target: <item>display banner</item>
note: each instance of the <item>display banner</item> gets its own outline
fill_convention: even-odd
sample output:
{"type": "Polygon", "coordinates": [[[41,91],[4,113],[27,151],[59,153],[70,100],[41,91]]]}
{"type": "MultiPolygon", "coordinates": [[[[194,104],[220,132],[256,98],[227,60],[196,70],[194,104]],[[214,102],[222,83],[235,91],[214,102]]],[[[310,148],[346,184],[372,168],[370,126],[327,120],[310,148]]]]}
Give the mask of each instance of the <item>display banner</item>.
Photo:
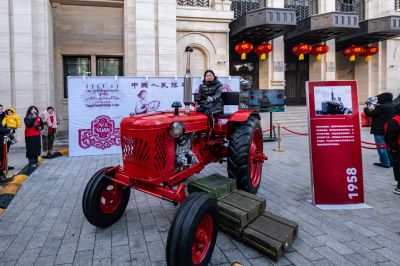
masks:
{"type": "Polygon", "coordinates": [[[358,204],[364,202],[363,179],[359,117],[356,81],[317,81],[315,82],[307,82],[307,97],[310,155],[313,197],[313,203],[317,205],[320,204],[358,204]]]}
{"type": "MultiPolygon", "coordinates": [[[[161,111],[172,111],[171,104],[175,101],[183,102],[183,77],[68,77],[68,103],[69,125],[69,152],[70,156],[75,156],[109,154],[121,153],[120,142],[120,133],[119,128],[122,118],[132,115],[137,115],[161,111]]],[[[223,91],[239,91],[240,87],[239,82],[239,77],[221,77],[219,79],[223,85],[223,91]]],[[[195,77],[193,80],[193,92],[198,92],[198,88],[202,81],[202,77],[195,77]]]]}

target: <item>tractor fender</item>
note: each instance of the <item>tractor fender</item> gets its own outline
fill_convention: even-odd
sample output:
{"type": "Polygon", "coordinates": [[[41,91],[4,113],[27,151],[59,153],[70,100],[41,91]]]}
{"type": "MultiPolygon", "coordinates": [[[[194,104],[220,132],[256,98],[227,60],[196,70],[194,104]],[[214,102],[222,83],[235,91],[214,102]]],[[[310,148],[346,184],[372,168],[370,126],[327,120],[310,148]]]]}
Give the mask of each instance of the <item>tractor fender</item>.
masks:
{"type": "Polygon", "coordinates": [[[249,110],[239,110],[230,116],[227,122],[226,127],[226,135],[229,137],[232,132],[234,127],[247,121],[250,116],[253,116],[261,120],[261,118],[258,112],[257,111],[249,110]]]}

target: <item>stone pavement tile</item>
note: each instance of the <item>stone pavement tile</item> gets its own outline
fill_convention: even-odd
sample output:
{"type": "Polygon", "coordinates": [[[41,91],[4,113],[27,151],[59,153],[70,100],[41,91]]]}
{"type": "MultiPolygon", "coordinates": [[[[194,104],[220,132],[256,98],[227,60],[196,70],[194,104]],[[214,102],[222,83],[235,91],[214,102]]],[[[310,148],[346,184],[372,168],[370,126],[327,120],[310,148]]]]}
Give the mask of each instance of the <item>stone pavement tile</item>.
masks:
{"type": "Polygon", "coordinates": [[[84,266],[91,265],[93,260],[93,252],[92,250],[88,250],[86,251],[80,251],[76,252],[73,263],[73,265],[80,266],[84,266]]]}
{"type": "Polygon", "coordinates": [[[15,221],[18,222],[27,222],[28,220],[34,212],[33,210],[26,210],[22,211],[16,218],[15,221]]]}
{"type": "Polygon", "coordinates": [[[149,256],[147,252],[143,252],[141,253],[132,253],[131,256],[131,261],[134,266],[147,266],[151,264],[149,256]]]}
{"type": "Polygon", "coordinates": [[[48,237],[50,238],[47,238],[41,251],[40,256],[57,255],[59,249],[61,245],[62,239],[62,237],[58,237],[52,238],[48,237]]]}
{"type": "Polygon", "coordinates": [[[331,237],[329,236],[317,236],[316,238],[321,242],[325,243],[326,245],[341,255],[349,254],[353,254],[354,252],[351,248],[342,244],[331,237]]]}
{"type": "Polygon", "coordinates": [[[13,261],[6,261],[1,263],[2,266],[12,266],[16,265],[17,261],[15,260],[13,261]]]}
{"type": "Polygon", "coordinates": [[[63,244],[61,245],[57,254],[56,260],[55,263],[58,264],[73,263],[76,250],[77,246],[77,243],[66,243],[68,244],[63,244]]]}
{"type": "Polygon", "coordinates": [[[322,259],[324,260],[313,261],[313,265],[316,266],[331,266],[335,264],[333,264],[326,259],[322,259]]]}
{"type": "Polygon", "coordinates": [[[376,265],[383,266],[398,266],[399,264],[394,262],[388,261],[386,262],[379,263],[376,265]]]}
{"type": "Polygon", "coordinates": [[[217,246],[223,251],[234,249],[237,247],[233,244],[233,240],[225,234],[219,230],[216,242],[217,246]]]}
{"type": "Polygon", "coordinates": [[[12,235],[18,234],[24,227],[24,226],[26,222],[13,222],[7,229],[3,234],[3,236],[12,235]]]}
{"type": "MultiPolygon", "coordinates": [[[[164,212],[165,218],[155,218],[156,223],[157,227],[160,232],[164,231],[168,231],[171,225],[169,221],[169,220],[165,214],[164,212]]],[[[154,212],[153,215],[154,217],[154,212]]]]}
{"type": "Polygon", "coordinates": [[[343,242],[343,244],[355,251],[359,254],[363,256],[365,258],[374,263],[377,263],[387,261],[387,258],[386,258],[379,254],[375,252],[375,250],[368,248],[362,245],[362,243],[355,241],[351,241],[349,242],[343,242]]]}
{"type": "Polygon", "coordinates": [[[14,241],[8,248],[0,259],[0,262],[11,261],[18,260],[25,248],[25,245],[23,245],[18,242],[16,242],[14,241]]]}
{"type": "Polygon", "coordinates": [[[96,232],[96,242],[103,241],[107,241],[111,242],[112,238],[112,231],[111,227],[107,227],[109,228],[98,228],[96,232]]]}
{"type": "Polygon", "coordinates": [[[95,242],[94,255],[94,259],[105,258],[111,257],[112,252],[111,249],[111,241],[97,241],[97,238],[95,242]]]}
{"type": "Polygon", "coordinates": [[[92,234],[82,234],[80,235],[78,244],[77,251],[81,251],[94,250],[95,242],[95,233],[90,233],[92,234]]]}
{"type": "Polygon", "coordinates": [[[37,232],[42,232],[51,231],[53,226],[55,222],[55,219],[42,219],[42,220],[37,229],[37,232]]]}
{"type": "Polygon", "coordinates": [[[16,237],[16,235],[10,235],[8,236],[0,236],[0,252],[5,252],[14,240],[16,237]]]}
{"type": "Polygon", "coordinates": [[[128,237],[128,235],[127,230],[124,232],[120,232],[112,233],[112,247],[127,245],[129,244],[128,237]]]}
{"type": "Polygon", "coordinates": [[[52,226],[51,230],[49,234],[49,237],[53,238],[56,237],[64,237],[64,235],[68,225],[67,223],[55,223],[53,227],[52,226]]]}
{"type": "Polygon", "coordinates": [[[97,228],[91,224],[85,219],[84,218],[83,224],[81,230],[81,234],[89,234],[94,233],[95,235],[97,228]]]}
{"type": "Polygon", "coordinates": [[[228,261],[224,254],[223,253],[218,247],[219,246],[215,246],[214,249],[210,262],[211,262],[211,264],[215,265],[224,263],[228,263],[228,261]]]}
{"type": "Polygon", "coordinates": [[[344,255],[344,257],[356,265],[364,266],[367,265],[371,265],[376,264],[364,257],[364,256],[357,253],[353,253],[355,254],[344,255]]]}
{"type": "Polygon", "coordinates": [[[143,226],[143,229],[146,242],[160,241],[161,240],[161,236],[156,225],[152,225],[148,226],[143,226]]]}
{"type": "Polygon", "coordinates": [[[131,265],[131,260],[129,246],[127,245],[123,246],[120,246],[112,247],[112,264],[115,265],[131,265]]]}
{"type": "MultiPolygon", "coordinates": [[[[353,240],[369,249],[373,249],[382,248],[383,246],[375,241],[371,238],[368,238],[356,231],[348,231],[345,233],[353,239],[353,240]]],[[[345,243],[349,243],[347,242],[342,242],[345,243]]]]}
{"type": "Polygon", "coordinates": [[[67,226],[67,228],[64,235],[62,244],[71,243],[78,243],[81,229],[76,227],[68,228],[67,226]]]}
{"type": "Polygon", "coordinates": [[[162,241],[160,240],[161,241],[147,242],[147,251],[148,249],[150,259],[152,262],[165,260],[165,247],[162,241]],[[160,252],[161,251],[163,252],[160,252]]]}
{"type": "Polygon", "coordinates": [[[112,260],[111,257],[107,257],[109,258],[101,258],[93,259],[93,264],[91,265],[96,266],[108,266],[112,264],[112,260]]]}
{"type": "Polygon", "coordinates": [[[14,242],[19,242],[21,245],[26,246],[30,240],[30,239],[33,235],[35,231],[35,228],[29,227],[24,227],[19,233],[15,239],[14,242]]]}
{"type": "Polygon", "coordinates": [[[126,214],[126,220],[129,221],[139,221],[140,219],[139,214],[136,207],[133,209],[126,209],[125,216],[126,214]]]}
{"type": "Polygon", "coordinates": [[[392,261],[398,263],[400,262],[400,257],[399,253],[395,252],[392,250],[388,248],[383,248],[381,249],[376,249],[375,252],[376,252],[387,258],[392,261]]]}
{"type": "Polygon", "coordinates": [[[38,257],[40,252],[40,248],[36,248],[34,249],[28,249],[24,250],[24,251],[19,258],[16,265],[24,265],[29,266],[34,265],[34,264],[38,257]]]}
{"type": "Polygon", "coordinates": [[[49,266],[53,265],[56,257],[56,255],[52,255],[50,256],[38,257],[35,263],[35,266],[49,266]]]}
{"type": "Polygon", "coordinates": [[[146,203],[137,203],[137,207],[139,214],[146,214],[151,213],[150,205],[149,205],[147,201],[146,203]]]}
{"type": "Polygon", "coordinates": [[[129,242],[130,252],[133,253],[138,253],[147,252],[147,247],[144,235],[130,235],[129,238],[129,242]]]}
{"type": "Polygon", "coordinates": [[[167,266],[167,265],[166,261],[154,261],[156,262],[152,262],[151,265],[154,266],[167,266]]]}
{"type": "Polygon", "coordinates": [[[400,245],[396,242],[389,239],[380,235],[376,237],[371,237],[371,239],[377,242],[385,247],[386,247],[392,250],[397,253],[400,253],[400,245]]]}
{"type": "Polygon", "coordinates": [[[233,243],[236,247],[236,248],[240,250],[247,259],[254,258],[262,257],[264,255],[262,254],[256,250],[250,247],[249,247],[242,243],[237,241],[233,241],[233,243]]]}
{"type": "MultiPolygon", "coordinates": [[[[226,263],[218,264],[214,264],[210,263],[210,265],[215,266],[231,266],[231,263],[226,263]]],[[[264,263],[263,265],[265,265],[264,263]]]]}
{"type": "Polygon", "coordinates": [[[324,257],[313,249],[313,248],[307,245],[302,239],[298,238],[293,242],[292,247],[294,249],[308,260],[311,261],[322,260],[324,257]]]}
{"type": "Polygon", "coordinates": [[[289,253],[285,253],[285,258],[289,261],[294,265],[310,266],[313,264],[305,258],[300,254],[297,252],[287,252],[289,253]]]}
{"type": "Polygon", "coordinates": [[[355,265],[349,261],[341,255],[337,253],[329,247],[325,246],[323,247],[319,247],[315,248],[315,250],[326,258],[332,263],[336,265],[355,265]]]}
{"type": "Polygon", "coordinates": [[[236,249],[232,249],[232,250],[223,251],[224,254],[230,263],[237,262],[239,262],[244,265],[250,265],[250,263],[240,251],[241,250],[236,249]]]}
{"type": "Polygon", "coordinates": [[[153,216],[151,212],[149,213],[140,214],[140,220],[142,224],[142,226],[155,225],[156,225],[155,218],[154,220],[153,216]]]}
{"type": "Polygon", "coordinates": [[[167,241],[168,235],[169,232],[167,231],[160,231],[161,238],[165,246],[167,241]]]}
{"type": "Polygon", "coordinates": [[[143,234],[143,230],[141,222],[138,220],[134,220],[136,221],[127,221],[128,227],[128,234],[129,236],[134,235],[141,235],[143,234]]]}

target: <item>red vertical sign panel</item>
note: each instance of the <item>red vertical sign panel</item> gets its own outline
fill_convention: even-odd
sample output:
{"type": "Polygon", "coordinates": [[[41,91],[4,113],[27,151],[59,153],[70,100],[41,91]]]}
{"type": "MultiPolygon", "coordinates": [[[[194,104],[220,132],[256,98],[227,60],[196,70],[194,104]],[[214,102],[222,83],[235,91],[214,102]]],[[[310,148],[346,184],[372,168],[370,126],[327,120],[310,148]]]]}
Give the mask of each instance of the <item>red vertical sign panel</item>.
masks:
{"type": "Polygon", "coordinates": [[[356,204],[364,202],[363,181],[359,116],[356,81],[323,81],[319,82],[307,82],[307,101],[309,120],[309,134],[311,170],[314,204],[356,204]]]}

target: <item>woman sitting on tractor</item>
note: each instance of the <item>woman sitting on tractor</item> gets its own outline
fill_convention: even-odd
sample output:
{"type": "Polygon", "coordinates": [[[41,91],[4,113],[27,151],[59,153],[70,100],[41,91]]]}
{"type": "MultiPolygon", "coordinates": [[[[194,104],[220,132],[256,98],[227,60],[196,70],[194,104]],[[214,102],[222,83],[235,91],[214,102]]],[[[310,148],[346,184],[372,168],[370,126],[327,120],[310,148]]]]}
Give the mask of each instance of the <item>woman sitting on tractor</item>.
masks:
{"type": "Polygon", "coordinates": [[[212,128],[213,126],[213,114],[219,113],[223,111],[223,103],[221,97],[223,84],[217,78],[212,70],[207,70],[204,74],[204,78],[202,83],[199,88],[200,99],[194,99],[200,103],[200,106],[196,110],[197,112],[201,112],[208,116],[209,121],[212,128]],[[203,100],[206,103],[201,103],[203,100]]]}

